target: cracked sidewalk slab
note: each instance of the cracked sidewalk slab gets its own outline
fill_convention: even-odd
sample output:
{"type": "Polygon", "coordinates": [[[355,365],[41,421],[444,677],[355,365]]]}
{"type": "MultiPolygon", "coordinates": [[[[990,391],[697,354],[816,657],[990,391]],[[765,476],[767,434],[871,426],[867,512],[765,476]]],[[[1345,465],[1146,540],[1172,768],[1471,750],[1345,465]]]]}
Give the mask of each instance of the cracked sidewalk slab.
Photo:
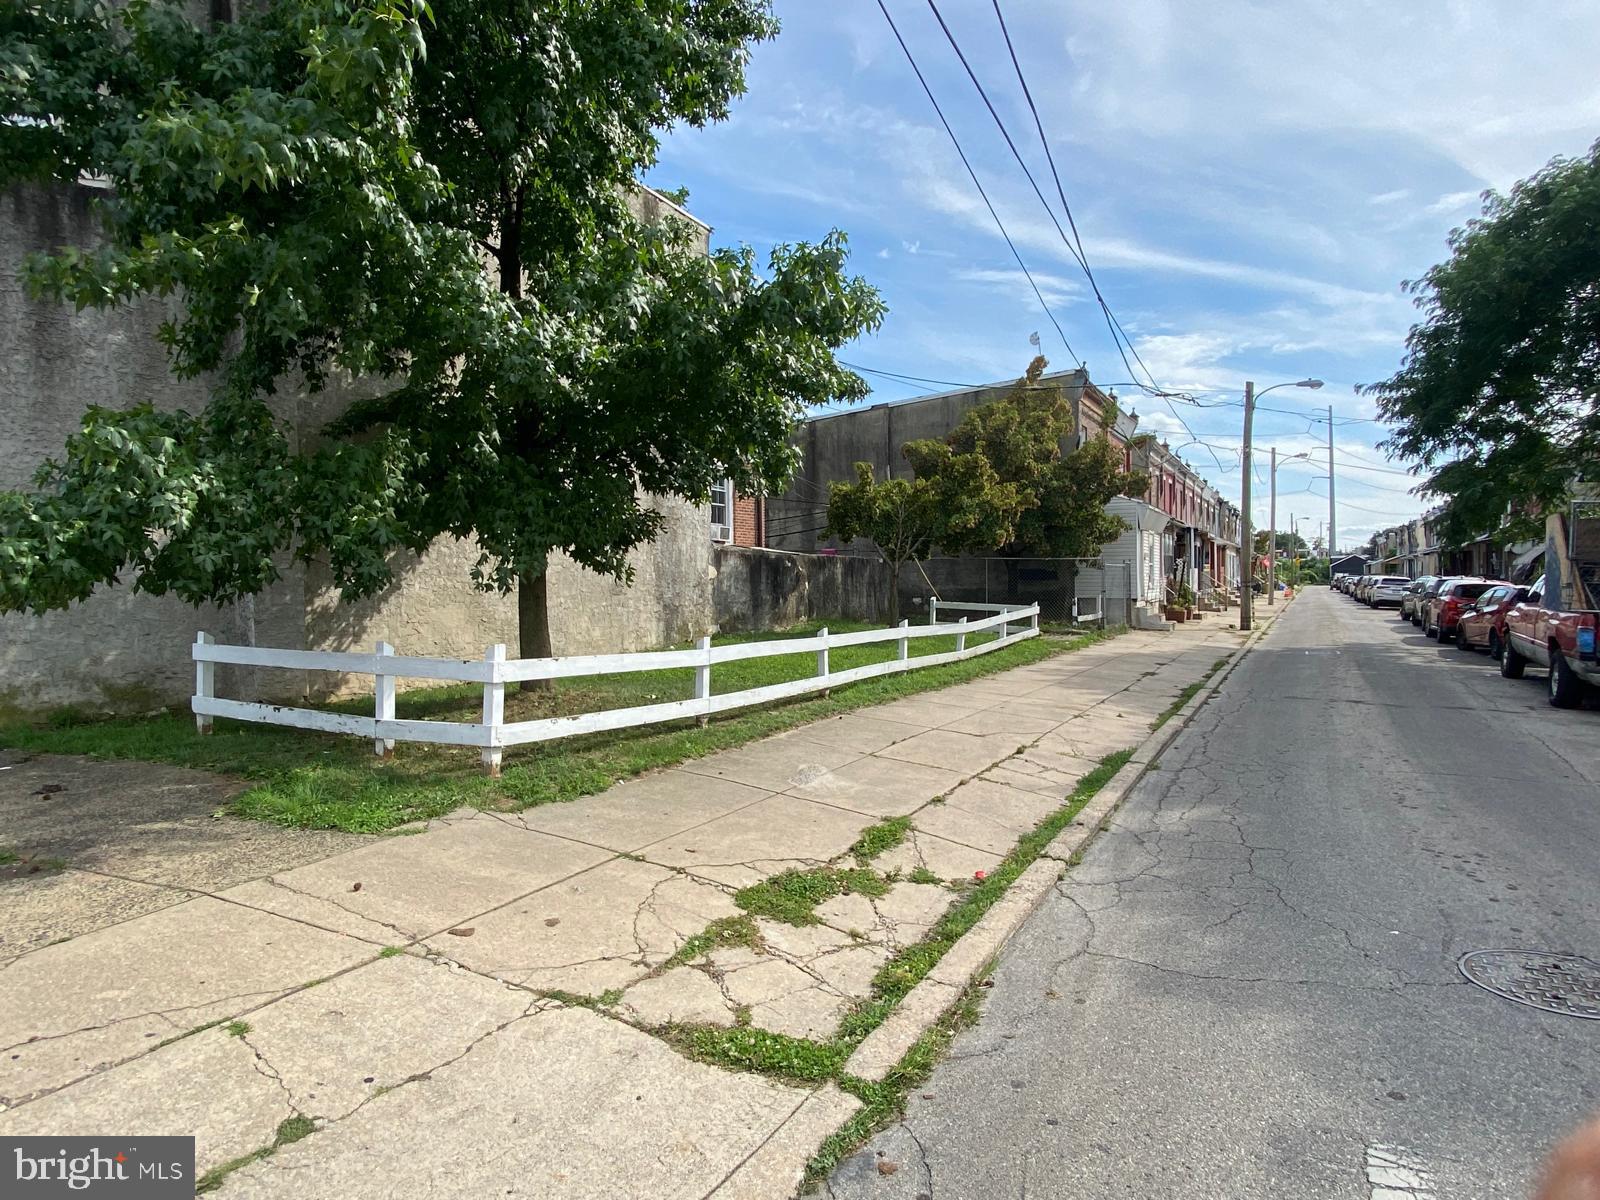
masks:
{"type": "Polygon", "coordinates": [[[559,990],[593,996],[632,984],[665,961],[689,938],[716,920],[740,913],[727,891],[665,867],[624,859],[614,859],[473,920],[470,938],[444,934],[428,939],[428,948],[484,974],[534,989],[559,990]]]}
{"type": "MultiPolygon", "coordinates": [[[[315,903],[324,926],[368,937],[373,924],[389,928],[391,941],[424,938],[613,857],[609,851],[528,830],[485,813],[473,812],[470,817],[438,823],[418,836],[385,838],[347,853],[272,876],[269,882],[303,897],[295,902],[284,901],[284,909],[302,916],[307,896],[315,903]]],[[[276,910],[269,893],[263,893],[263,906],[276,910]]]]}
{"type": "Polygon", "coordinates": [[[728,1183],[798,1114],[811,1093],[750,1074],[734,1074],[684,1059],[656,1038],[586,1010],[557,1007],[516,1020],[476,1044],[460,1059],[376,1098],[351,1116],[230,1175],[218,1193],[229,1200],[264,1200],[268,1198],[370,1200],[402,1194],[477,1200],[486,1195],[538,1197],[542,1200],[614,1200],[625,1195],[665,1200],[699,1200],[728,1183]],[[415,1152],[422,1131],[426,1131],[427,1153],[415,1152]]]}
{"type": "Polygon", "coordinates": [[[205,896],[28,954],[0,970],[0,1099],[11,1104],[147,1052],[162,1041],[209,1022],[230,1017],[313,980],[344,969],[375,953],[371,944],[205,896]]]}

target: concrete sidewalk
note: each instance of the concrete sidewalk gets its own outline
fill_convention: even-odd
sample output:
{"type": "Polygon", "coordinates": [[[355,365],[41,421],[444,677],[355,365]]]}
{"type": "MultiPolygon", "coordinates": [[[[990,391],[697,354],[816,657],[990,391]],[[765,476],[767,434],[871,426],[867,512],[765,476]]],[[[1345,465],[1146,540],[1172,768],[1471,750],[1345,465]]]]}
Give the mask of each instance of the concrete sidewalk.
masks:
{"type": "Polygon", "coordinates": [[[0,969],[0,1134],[195,1134],[201,1173],[273,1144],[287,1118],[311,1117],[317,1132],[227,1176],[225,1196],[300,1196],[780,1197],[791,1193],[808,1156],[858,1105],[830,1084],[816,1091],[690,1061],[651,1032],[669,1023],[738,1024],[826,1042],[893,951],[922,937],[976,872],[992,868],[1107,753],[1137,745],[1181,691],[1244,641],[1227,613],[1167,633],[1136,633],[973,682],[849,714],[622,784],[598,796],[507,815],[463,810],[403,836],[329,842],[322,857],[308,838],[242,879],[236,854],[213,879],[120,875],[114,855],[82,887],[167,889],[169,903],[16,955],[0,969]],[[788,869],[857,864],[849,850],[866,828],[891,817],[910,817],[910,836],[869,864],[890,879],[883,896],[839,895],[816,908],[821,923],[795,926],[758,918],[753,945],[714,945],[688,962],[679,949],[714,922],[742,914],[734,893],[788,869]]]}

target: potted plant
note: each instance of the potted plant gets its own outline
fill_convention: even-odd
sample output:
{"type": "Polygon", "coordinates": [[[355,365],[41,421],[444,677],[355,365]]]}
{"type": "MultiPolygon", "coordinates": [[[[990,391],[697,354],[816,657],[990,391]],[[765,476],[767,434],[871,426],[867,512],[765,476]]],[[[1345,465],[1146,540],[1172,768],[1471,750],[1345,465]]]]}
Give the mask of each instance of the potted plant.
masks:
{"type": "Polygon", "coordinates": [[[1176,605],[1184,614],[1184,619],[1193,619],[1196,614],[1196,599],[1195,594],[1189,584],[1185,581],[1180,581],[1175,590],[1176,605]]]}

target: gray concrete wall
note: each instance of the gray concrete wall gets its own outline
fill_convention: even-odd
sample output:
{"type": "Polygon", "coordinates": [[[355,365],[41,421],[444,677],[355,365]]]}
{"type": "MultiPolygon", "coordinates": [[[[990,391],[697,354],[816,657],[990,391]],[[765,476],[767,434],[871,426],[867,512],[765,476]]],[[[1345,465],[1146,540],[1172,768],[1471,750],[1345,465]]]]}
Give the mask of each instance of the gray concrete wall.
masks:
{"type": "Polygon", "coordinates": [[[811,620],[847,620],[887,624],[890,569],[880,559],[841,555],[829,556],[781,552],[759,548],[722,545],[715,548],[713,594],[717,629],[724,632],[772,630],[811,620]]]}
{"type": "MultiPolygon", "coordinates": [[[[969,410],[1005,397],[1015,382],[946,393],[908,402],[883,404],[805,421],[792,439],[803,459],[796,479],[782,496],[767,497],[768,545],[800,553],[839,544],[824,537],[819,529],[825,522],[829,482],[855,480],[855,463],[870,462],[877,478],[908,477],[913,473],[901,450],[908,441],[945,438],[969,410]]],[[[1065,395],[1073,402],[1083,391],[1083,382],[1077,371],[1050,379],[1061,384],[1065,395]]]]}
{"type": "MultiPolygon", "coordinates": [[[[516,597],[479,593],[467,574],[478,556],[475,544],[442,539],[421,559],[397,556],[395,584],[383,594],[349,606],[340,602],[326,567],[283,562],[284,578],[241,610],[136,594],[127,586],[100,589],[89,601],[63,613],[0,616],[0,715],[71,703],[114,712],[186,703],[194,682],[189,646],[199,628],[219,639],[283,648],[361,649],[386,639],[402,653],[476,657],[495,641],[517,647],[516,597]]],[[[27,489],[41,460],[59,454],[90,403],[123,408],[148,399],[159,407],[201,409],[209,397],[211,381],[173,378],[155,332],[168,306],[144,301],[105,313],[29,300],[19,277],[26,254],[65,245],[91,246],[97,239],[92,187],[68,188],[23,188],[0,194],[0,488],[27,489]]],[[[709,632],[714,623],[709,512],[704,506],[656,500],[669,519],[661,539],[635,554],[632,587],[594,576],[562,558],[551,567],[552,636],[557,654],[576,654],[649,649],[709,632]]],[[[245,672],[220,670],[219,693],[237,698],[271,698],[370,690],[370,679],[274,671],[245,672]]],[[[349,390],[307,396],[285,387],[273,404],[294,430],[309,437],[350,398],[349,390]]]]}

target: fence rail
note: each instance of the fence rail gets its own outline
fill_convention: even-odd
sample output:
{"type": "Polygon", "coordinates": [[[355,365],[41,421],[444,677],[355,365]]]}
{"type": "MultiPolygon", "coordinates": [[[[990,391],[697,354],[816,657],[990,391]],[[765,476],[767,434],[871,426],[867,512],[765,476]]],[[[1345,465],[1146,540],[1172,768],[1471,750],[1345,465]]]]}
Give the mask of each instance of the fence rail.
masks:
{"type": "Polygon", "coordinates": [[[834,634],[825,629],[810,637],[711,646],[711,638],[700,638],[694,649],[539,659],[507,659],[504,644],[490,646],[481,660],[399,656],[388,643],[378,642],[374,653],[307,651],[220,644],[201,631],[191,649],[197,676],[191,706],[199,732],[210,733],[214,717],[371,738],[377,755],[389,754],[398,740],[479,747],[485,770],[498,775],[504,747],[692,717],[703,721],[715,713],[786,699],[868,679],[975,657],[1039,634],[1039,606],[975,605],[938,602],[928,624],[834,634]],[[694,670],[694,695],[684,700],[524,721],[505,721],[505,684],[524,681],[631,673],[664,669],[694,670]],[[216,664],[339,672],[374,677],[374,714],[369,716],[222,698],[215,695],[216,664]],[[398,719],[395,715],[396,680],[402,677],[482,684],[483,718],[477,722],[398,719]],[[716,664],[814,652],[816,674],[785,682],[714,695],[710,686],[716,664]],[[837,671],[830,668],[830,651],[841,648],[895,642],[896,658],[837,671]],[[932,637],[955,637],[955,650],[911,657],[910,641],[932,637]],[[992,616],[938,623],[938,608],[987,611],[992,616]],[[995,638],[968,646],[968,636],[994,631],[995,638]]]}

